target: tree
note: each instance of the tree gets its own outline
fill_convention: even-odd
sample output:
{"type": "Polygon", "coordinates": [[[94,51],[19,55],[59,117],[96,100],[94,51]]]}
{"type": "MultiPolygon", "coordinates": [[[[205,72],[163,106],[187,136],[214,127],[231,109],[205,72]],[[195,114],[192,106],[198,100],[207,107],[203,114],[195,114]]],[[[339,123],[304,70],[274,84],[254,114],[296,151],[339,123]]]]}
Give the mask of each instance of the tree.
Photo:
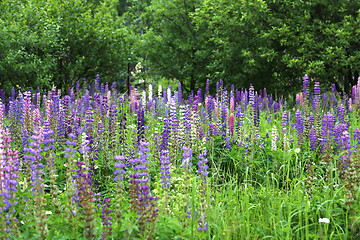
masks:
{"type": "Polygon", "coordinates": [[[127,44],[126,31],[121,22],[116,9],[117,0],[104,0],[94,8],[91,4],[80,0],[69,1],[49,0],[29,0],[25,1],[13,0],[5,0],[0,2],[1,11],[0,16],[2,23],[0,29],[1,50],[0,57],[0,88],[5,88],[8,92],[11,88],[22,89],[28,86],[46,88],[50,88],[53,84],[65,89],[68,85],[73,86],[77,80],[84,78],[95,79],[95,74],[100,74],[103,81],[115,81],[120,78],[121,72],[126,72],[127,64],[127,44]]]}
{"type": "Polygon", "coordinates": [[[175,78],[182,82],[185,90],[195,89],[196,83],[202,80],[205,82],[206,78],[205,66],[207,61],[202,53],[204,47],[201,36],[202,32],[195,28],[195,25],[192,20],[192,15],[200,5],[202,1],[198,0],[175,0],[167,1],[155,0],[147,9],[147,13],[151,22],[149,30],[142,37],[143,42],[142,47],[143,51],[151,65],[151,68],[160,74],[169,78],[175,78]]]}
{"type": "Polygon", "coordinates": [[[285,50],[280,54],[281,60],[291,71],[307,73],[327,86],[333,83],[337,84],[339,89],[349,93],[352,85],[354,85],[359,75],[359,55],[360,45],[358,44],[359,34],[358,30],[360,2],[348,0],[334,1],[327,0],[307,1],[282,1],[269,1],[268,5],[273,14],[273,27],[269,30],[269,34],[273,36],[285,50]]]}

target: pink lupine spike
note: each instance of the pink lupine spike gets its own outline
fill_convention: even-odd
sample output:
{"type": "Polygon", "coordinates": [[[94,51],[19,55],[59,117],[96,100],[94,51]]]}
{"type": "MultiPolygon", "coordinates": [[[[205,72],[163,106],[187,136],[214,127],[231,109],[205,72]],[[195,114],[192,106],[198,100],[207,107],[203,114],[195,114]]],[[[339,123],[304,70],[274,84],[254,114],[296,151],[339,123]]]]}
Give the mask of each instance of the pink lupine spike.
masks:
{"type": "Polygon", "coordinates": [[[233,113],[234,111],[234,104],[235,106],[234,101],[234,97],[231,97],[230,100],[230,112],[233,113]]]}
{"type": "Polygon", "coordinates": [[[234,134],[234,115],[235,114],[231,113],[229,119],[229,129],[231,133],[232,137],[234,134]]]}

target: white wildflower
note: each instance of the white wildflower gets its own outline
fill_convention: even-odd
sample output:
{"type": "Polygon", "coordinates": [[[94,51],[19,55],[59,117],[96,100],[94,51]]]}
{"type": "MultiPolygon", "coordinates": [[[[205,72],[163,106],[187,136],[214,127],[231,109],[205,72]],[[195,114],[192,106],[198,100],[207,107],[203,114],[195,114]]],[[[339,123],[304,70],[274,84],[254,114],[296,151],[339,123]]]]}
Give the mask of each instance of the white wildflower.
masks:
{"type": "Polygon", "coordinates": [[[320,218],[319,221],[319,223],[330,223],[330,219],[326,218],[320,218]]]}

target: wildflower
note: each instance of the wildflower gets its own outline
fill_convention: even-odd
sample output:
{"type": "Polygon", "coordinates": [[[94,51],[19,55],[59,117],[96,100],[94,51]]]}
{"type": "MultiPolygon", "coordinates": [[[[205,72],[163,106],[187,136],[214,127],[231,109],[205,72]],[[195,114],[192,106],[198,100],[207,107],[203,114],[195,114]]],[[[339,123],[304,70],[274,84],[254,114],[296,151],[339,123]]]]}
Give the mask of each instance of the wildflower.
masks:
{"type": "Polygon", "coordinates": [[[296,152],[294,153],[300,153],[300,148],[296,148],[294,151],[296,152]]]}
{"type": "Polygon", "coordinates": [[[170,172],[170,156],[168,155],[169,151],[165,150],[161,151],[160,159],[161,169],[161,179],[163,180],[159,181],[162,183],[162,188],[169,188],[170,186],[170,177],[171,179],[170,172]]]}
{"type": "Polygon", "coordinates": [[[277,150],[277,146],[276,143],[278,139],[278,135],[276,126],[274,125],[272,129],[272,151],[276,151],[277,150]]]}
{"type": "Polygon", "coordinates": [[[52,213],[52,211],[46,211],[47,216],[48,215],[51,215],[52,213]]]}
{"type": "Polygon", "coordinates": [[[320,218],[319,221],[319,223],[330,223],[330,219],[326,218],[320,218]]]}
{"type": "Polygon", "coordinates": [[[96,165],[94,165],[94,169],[98,169],[98,166],[96,165]]]}

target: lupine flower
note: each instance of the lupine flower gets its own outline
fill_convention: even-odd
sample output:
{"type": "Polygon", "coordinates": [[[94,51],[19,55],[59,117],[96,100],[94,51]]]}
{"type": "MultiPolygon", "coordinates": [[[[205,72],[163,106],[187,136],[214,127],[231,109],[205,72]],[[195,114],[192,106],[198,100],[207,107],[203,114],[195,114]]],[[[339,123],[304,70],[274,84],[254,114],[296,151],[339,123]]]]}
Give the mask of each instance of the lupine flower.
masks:
{"type": "Polygon", "coordinates": [[[253,104],[254,112],[254,127],[258,128],[260,125],[260,113],[258,98],[257,96],[254,96],[254,106],[253,104]]]}
{"type": "Polygon", "coordinates": [[[309,91],[309,82],[308,78],[309,79],[307,75],[306,74],[303,78],[303,95],[306,99],[308,97],[309,91]]]}
{"type": "Polygon", "coordinates": [[[166,118],[165,120],[164,118],[164,128],[162,136],[162,138],[161,151],[166,150],[168,150],[169,139],[171,132],[171,120],[166,118]]]}
{"type": "Polygon", "coordinates": [[[72,221],[73,213],[73,211],[76,211],[75,200],[76,202],[76,184],[74,181],[72,173],[74,171],[74,161],[75,153],[77,152],[76,148],[75,150],[76,144],[75,140],[76,138],[75,134],[71,133],[70,132],[69,137],[69,138],[65,143],[66,146],[64,150],[65,152],[65,156],[68,160],[68,164],[64,164],[65,167],[67,167],[67,172],[66,177],[67,175],[66,183],[67,189],[66,193],[67,197],[67,203],[66,207],[67,211],[67,216],[70,222],[72,221]]]}
{"type": "MultiPolygon", "coordinates": [[[[2,198],[2,202],[0,202],[0,208],[1,212],[0,223],[5,230],[3,237],[10,239],[10,236],[16,236],[18,228],[17,225],[16,210],[15,208],[18,202],[17,192],[18,190],[17,186],[19,175],[19,168],[18,151],[11,149],[11,138],[8,130],[4,131],[1,121],[2,121],[0,116],[0,182],[1,180],[0,189],[0,197],[2,198]]],[[[1,100],[0,103],[0,112],[3,111],[1,107],[1,100]]]]}
{"type": "Polygon", "coordinates": [[[252,106],[254,105],[255,97],[254,92],[254,88],[252,84],[250,84],[249,91],[249,105],[252,106]]]}
{"type": "Polygon", "coordinates": [[[161,180],[160,182],[162,183],[161,187],[164,188],[169,189],[170,185],[170,178],[171,180],[170,171],[170,156],[168,155],[168,151],[163,151],[165,150],[161,151],[160,160],[160,167],[161,171],[160,172],[161,176],[161,180]]]}
{"type": "Polygon", "coordinates": [[[181,168],[186,168],[191,169],[192,163],[192,149],[188,147],[184,146],[183,146],[182,150],[184,151],[182,155],[183,156],[181,168]]]}
{"type": "Polygon", "coordinates": [[[203,154],[200,154],[199,157],[199,162],[197,164],[199,168],[197,172],[199,173],[199,178],[202,178],[206,183],[206,177],[208,174],[208,173],[207,169],[209,168],[207,164],[208,162],[207,158],[204,157],[207,155],[207,150],[205,149],[203,154]]]}
{"type": "Polygon", "coordinates": [[[144,108],[140,107],[137,112],[137,142],[139,145],[141,140],[142,142],[145,138],[145,121],[144,108]]]}
{"type": "Polygon", "coordinates": [[[207,224],[205,215],[206,209],[206,201],[205,197],[207,185],[208,165],[207,166],[208,161],[206,157],[207,153],[207,152],[206,148],[203,153],[199,155],[199,160],[198,164],[197,164],[199,168],[198,171],[199,175],[199,179],[201,179],[201,212],[200,217],[198,221],[198,225],[197,230],[199,231],[203,231],[205,232],[208,228],[208,224],[207,224]]]}
{"type": "Polygon", "coordinates": [[[320,93],[320,84],[319,82],[315,82],[314,89],[315,100],[316,104],[319,103],[321,91],[320,93]]]}
{"type": "Polygon", "coordinates": [[[221,118],[222,130],[222,134],[223,138],[225,138],[227,131],[226,132],[227,126],[227,118],[228,110],[226,105],[224,104],[222,104],[221,109],[221,118]]]}
{"type": "Polygon", "coordinates": [[[238,104],[236,114],[236,130],[239,131],[240,127],[241,127],[245,117],[245,114],[241,112],[241,104],[238,104]]]}
{"type": "Polygon", "coordinates": [[[232,137],[234,134],[234,115],[232,112],[229,117],[229,129],[232,137]]]}
{"type": "Polygon", "coordinates": [[[286,133],[287,128],[288,124],[288,112],[286,111],[285,110],[282,116],[282,129],[283,133],[286,133]]]}
{"type": "Polygon", "coordinates": [[[317,147],[317,142],[316,131],[314,127],[312,127],[310,131],[310,148],[311,150],[315,150],[317,147]]]}
{"type": "Polygon", "coordinates": [[[277,146],[276,143],[278,140],[278,135],[276,126],[274,125],[272,129],[272,151],[276,151],[277,150],[277,146]]]}
{"type": "Polygon", "coordinates": [[[91,185],[91,178],[90,174],[89,169],[83,162],[79,161],[77,163],[77,175],[74,176],[77,178],[77,182],[79,193],[79,207],[83,210],[84,232],[85,236],[90,239],[94,237],[94,231],[95,227],[94,222],[94,208],[93,204],[94,200],[94,196],[91,185]]]}
{"type": "Polygon", "coordinates": [[[116,161],[114,165],[114,166],[116,169],[114,172],[115,177],[114,180],[117,181],[117,188],[116,193],[117,191],[117,196],[116,213],[115,211],[116,216],[116,220],[120,226],[121,224],[121,219],[122,211],[121,204],[122,198],[123,184],[122,182],[124,178],[123,176],[125,173],[125,166],[126,168],[125,162],[126,160],[124,156],[115,155],[114,160],[116,161]]]}
{"type": "Polygon", "coordinates": [[[37,221],[37,231],[40,238],[45,239],[48,233],[47,226],[47,219],[45,211],[43,209],[45,205],[44,190],[43,176],[44,172],[43,170],[44,166],[41,162],[43,156],[41,155],[42,149],[40,145],[41,140],[40,137],[39,132],[36,127],[34,130],[34,135],[31,136],[31,141],[28,148],[24,148],[25,153],[24,158],[26,157],[28,166],[30,166],[31,179],[31,183],[33,194],[35,200],[35,204],[36,208],[35,213],[37,221]]]}
{"type": "Polygon", "coordinates": [[[343,104],[340,104],[337,109],[338,110],[337,113],[338,121],[341,123],[345,123],[345,108],[343,104]]]}
{"type": "Polygon", "coordinates": [[[358,141],[357,144],[360,144],[360,129],[358,128],[357,127],[354,131],[354,133],[353,138],[355,142],[357,140],[358,141]]]}
{"type": "Polygon", "coordinates": [[[105,239],[111,238],[112,230],[112,226],[111,228],[112,223],[112,221],[111,223],[112,218],[109,214],[113,211],[109,209],[110,205],[110,198],[104,198],[102,202],[103,205],[102,210],[102,214],[101,214],[103,226],[102,239],[103,240],[107,240],[105,239]]]}

